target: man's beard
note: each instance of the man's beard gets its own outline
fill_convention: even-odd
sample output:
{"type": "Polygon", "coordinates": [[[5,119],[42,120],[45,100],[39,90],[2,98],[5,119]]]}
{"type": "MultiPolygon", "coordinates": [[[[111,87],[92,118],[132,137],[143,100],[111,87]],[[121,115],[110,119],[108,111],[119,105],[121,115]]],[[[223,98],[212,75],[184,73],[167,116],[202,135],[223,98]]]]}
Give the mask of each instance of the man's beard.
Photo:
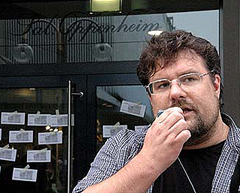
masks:
{"type": "Polygon", "coordinates": [[[189,139],[184,145],[185,146],[191,146],[202,143],[210,139],[215,130],[214,127],[219,115],[219,110],[220,106],[219,105],[219,101],[217,97],[216,97],[214,102],[215,104],[213,109],[211,109],[211,112],[207,112],[205,113],[209,115],[207,120],[203,120],[204,115],[203,114],[202,116],[197,107],[190,103],[185,100],[178,101],[173,104],[172,106],[179,107],[183,109],[185,108],[189,108],[195,112],[197,116],[195,119],[191,121],[188,128],[191,133],[191,137],[189,139]]]}
{"type": "Polygon", "coordinates": [[[202,143],[206,141],[210,138],[211,138],[211,134],[213,133],[212,127],[215,123],[216,121],[214,118],[214,123],[208,124],[204,123],[204,122],[200,116],[198,116],[190,126],[189,124],[189,129],[191,133],[191,137],[189,139],[184,145],[185,146],[190,146],[202,143]]]}

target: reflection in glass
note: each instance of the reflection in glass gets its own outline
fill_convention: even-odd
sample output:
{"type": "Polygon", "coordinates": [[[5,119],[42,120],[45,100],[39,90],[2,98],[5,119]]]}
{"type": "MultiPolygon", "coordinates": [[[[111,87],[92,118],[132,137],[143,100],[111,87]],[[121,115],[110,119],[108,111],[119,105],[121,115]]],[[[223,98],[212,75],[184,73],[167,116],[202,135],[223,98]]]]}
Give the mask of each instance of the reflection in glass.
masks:
{"type": "Polygon", "coordinates": [[[130,14],[120,15],[112,15],[94,16],[78,11],[72,12],[70,9],[66,14],[60,17],[55,16],[51,18],[36,18],[26,19],[4,20],[0,20],[0,26],[2,26],[0,42],[0,64],[17,63],[32,63],[36,64],[41,63],[64,63],[110,61],[134,61],[139,59],[139,56],[147,40],[151,37],[147,32],[157,30],[170,31],[176,29],[181,29],[193,32],[195,35],[204,37],[218,47],[219,37],[219,10],[175,13],[130,14]],[[26,49],[22,47],[15,52],[16,45],[27,45],[26,49]]]}

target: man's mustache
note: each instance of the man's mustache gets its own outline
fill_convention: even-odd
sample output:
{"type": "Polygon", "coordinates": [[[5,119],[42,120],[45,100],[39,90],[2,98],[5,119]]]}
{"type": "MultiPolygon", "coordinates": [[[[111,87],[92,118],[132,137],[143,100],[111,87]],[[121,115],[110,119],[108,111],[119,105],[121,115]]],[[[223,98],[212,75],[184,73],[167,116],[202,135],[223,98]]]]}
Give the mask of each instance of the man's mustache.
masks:
{"type": "Polygon", "coordinates": [[[197,109],[193,104],[188,102],[189,101],[183,100],[177,100],[179,101],[174,101],[171,106],[172,107],[178,107],[182,109],[187,109],[196,111],[197,109]]]}

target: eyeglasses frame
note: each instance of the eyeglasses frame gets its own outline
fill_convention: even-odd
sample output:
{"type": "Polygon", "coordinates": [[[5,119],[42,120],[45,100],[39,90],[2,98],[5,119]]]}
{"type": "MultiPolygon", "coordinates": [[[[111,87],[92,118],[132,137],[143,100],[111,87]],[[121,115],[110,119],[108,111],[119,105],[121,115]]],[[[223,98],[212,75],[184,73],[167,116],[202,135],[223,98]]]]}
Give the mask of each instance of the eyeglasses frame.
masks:
{"type": "MultiPolygon", "coordinates": [[[[214,72],[214,70],[211,70],[211,71],[204,73],[199,73],[195,72],[197,73],[194,72],[188,73],[181,75],[177,78],[172,80],[166,79],[159,79],[151,82],[146,86],[145,87],[145,88],[150,95],[157,95],[161,93],[151,93],[150,86],[152,84],[155,82],[158,82],[160,80],[168,80],[170,83],[170,87],[172,83],[172,81],[177,80],[181,77],[184,76],[188,75],[189,74],[199,74],[200,79],[201,78],[214,72]]],[[[179,85],[181,85],[180,83],[179,85]]]]}

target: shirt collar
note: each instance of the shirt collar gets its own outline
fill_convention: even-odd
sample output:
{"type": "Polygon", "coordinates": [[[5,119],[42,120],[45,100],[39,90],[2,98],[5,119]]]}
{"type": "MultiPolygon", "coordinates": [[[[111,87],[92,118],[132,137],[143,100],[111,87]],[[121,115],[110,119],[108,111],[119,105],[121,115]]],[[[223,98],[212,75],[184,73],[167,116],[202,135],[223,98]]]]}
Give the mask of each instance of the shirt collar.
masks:
{"type": "Polygon", "coordinates": [[[222,113],[222,117],[224,122],[225,123],[229,126],[229,130],[228,137],[226,143],[228,143],[228,145],[234,148],[239,154],[240,152],[240,130],[236,125],[232,118],[228,115],[224,113],[222,113]]]}

